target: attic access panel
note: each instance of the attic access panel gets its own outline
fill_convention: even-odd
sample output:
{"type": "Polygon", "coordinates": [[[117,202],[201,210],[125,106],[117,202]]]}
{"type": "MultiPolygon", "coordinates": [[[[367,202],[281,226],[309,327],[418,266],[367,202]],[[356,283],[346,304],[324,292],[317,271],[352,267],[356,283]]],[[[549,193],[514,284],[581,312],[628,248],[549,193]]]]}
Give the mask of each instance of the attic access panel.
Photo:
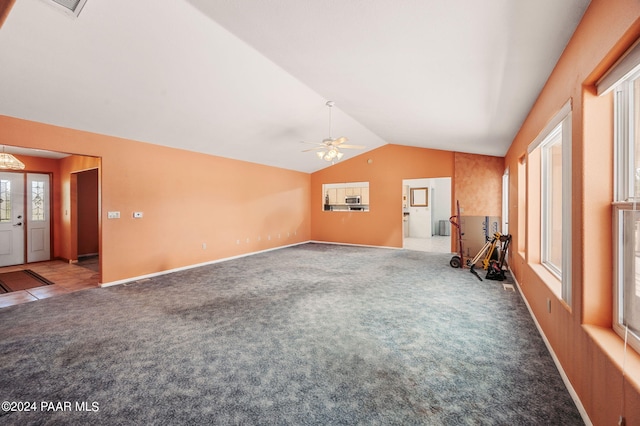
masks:
{"type": "Polygon", "coordinates": [[[75,17],[77,17],[84,6],[87,0],[43,0],[50,4],[57,9],[75,17]]]}

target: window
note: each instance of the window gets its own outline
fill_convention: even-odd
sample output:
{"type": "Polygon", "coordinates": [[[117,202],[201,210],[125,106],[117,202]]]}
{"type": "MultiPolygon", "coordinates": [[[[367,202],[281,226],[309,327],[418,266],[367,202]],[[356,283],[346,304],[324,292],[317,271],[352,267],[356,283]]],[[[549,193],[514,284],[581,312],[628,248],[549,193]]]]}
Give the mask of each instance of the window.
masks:
{"type": "Polygon", "coordinates": [[[560,278],[562,277],[562,214],[563,210],[562,199],[563,186],[562,177],[562,122],[545,139],[541,145],[542,163],[542,181],[541,186],[542,190],[541,233],[541,261],[550,271],[560,278]]]}
{"type": "Polygon", "coordinates": [[[534,243],[530,246],[529,263],[540,265],[549,277],[543,279],[551,289],[569,305],[571,304],[571,139],[571,102],[567,102],[529,147],[527,165],[528,181],[527,188],[529,201],[535,210],[528,219],[528,239],[534,243]]]}
{"type": "Polygon", "coordinates": [[[509,234],[508,226],[509,216],[509,169],[507,168],[504,173],[502,179],[502,234],[509,234]]]}
{"type": "Polygon", "coordinates": [[[636,350],[640,350],[640,279],[637,275],[640,270],[640,209],[637,204],[640,199],[640,72],[634,72],[615,86],[614,91],[614,137],[615,149],[614,206],[613,210],[615,271],[614,288],[614,328],[623,338],[628,327],[628,341],[636,350]]]}

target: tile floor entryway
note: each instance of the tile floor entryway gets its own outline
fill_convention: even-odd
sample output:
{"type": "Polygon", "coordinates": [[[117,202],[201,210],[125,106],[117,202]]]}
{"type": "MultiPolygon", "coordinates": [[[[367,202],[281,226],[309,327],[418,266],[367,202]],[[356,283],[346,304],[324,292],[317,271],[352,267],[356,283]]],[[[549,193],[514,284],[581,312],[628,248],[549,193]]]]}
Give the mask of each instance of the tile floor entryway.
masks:
{"type": "Polygon", "coordinates": [[[54,283],[54,284],[4,294],[0,295],[0,308],[42,299],[62,294],[73,292],[90,288],[95,288],[99,286],[99,258],[96,256],[81,260],[77,263],[70,263],[59,260],[12,266],[0,268],[0,273],[20,270],[29,269],[35,272],[54,283]]]}

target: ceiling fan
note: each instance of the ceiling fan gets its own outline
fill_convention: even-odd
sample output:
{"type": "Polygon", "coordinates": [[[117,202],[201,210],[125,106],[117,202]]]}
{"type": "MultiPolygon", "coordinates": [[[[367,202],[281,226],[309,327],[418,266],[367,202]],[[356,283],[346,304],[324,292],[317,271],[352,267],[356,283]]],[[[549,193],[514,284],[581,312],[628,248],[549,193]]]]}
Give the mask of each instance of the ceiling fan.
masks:
{"type": "MultiPolygon", "coordinates": [[[[329,107],[329,137],[324,139],[321,143],[313,143],[316,147],[303,150],[303,152],[316,151],[316,155],[321,159],[334,163],[343,157],[344,153],[340,152],[340,149],[344,148],[349,149],[364,149],[366,146],[358,145],[353,145],[343,144],[349,140],[343,136],[336,139],[332,138],[331,133],[331,108],[335,105],[335,101],[327,101],[325,105],[329,107]]],[[[306,144],[310,142],[302,142],[306,144]]]]}

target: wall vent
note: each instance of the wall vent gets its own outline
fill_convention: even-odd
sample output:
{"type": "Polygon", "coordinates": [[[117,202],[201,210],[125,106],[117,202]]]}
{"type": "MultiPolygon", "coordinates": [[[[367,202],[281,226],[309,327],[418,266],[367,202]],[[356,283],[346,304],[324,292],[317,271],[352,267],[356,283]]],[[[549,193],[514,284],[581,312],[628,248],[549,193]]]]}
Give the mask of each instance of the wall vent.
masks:
{"type": "Polygon", "coordinates": [[[52,5],[58,9],[61,10],[70,15],[77,17],[82,9],[87,0],[48,0],[52,5]]]}

